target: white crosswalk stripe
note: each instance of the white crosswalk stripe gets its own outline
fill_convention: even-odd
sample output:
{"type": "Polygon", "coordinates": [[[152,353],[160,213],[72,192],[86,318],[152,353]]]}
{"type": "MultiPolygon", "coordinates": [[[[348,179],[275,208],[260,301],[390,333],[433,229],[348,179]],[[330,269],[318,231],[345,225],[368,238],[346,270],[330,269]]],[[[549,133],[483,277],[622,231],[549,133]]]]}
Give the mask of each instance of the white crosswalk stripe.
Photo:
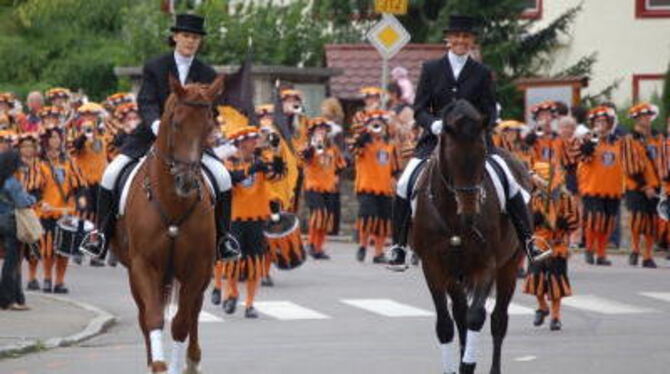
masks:
{"type": "MultiPolygon", "coordinates": [[[[199,323],[213,323],[224,322],[223,318],[218,317],[215,315],[205,311],[201,311],[199,315],[199,323]]],[[[165,313],[165,319],[169,321],[173,319],[177,312],[177,306],[172,304],[171,303],[165,313]]]]}
{"type": "MultiPolygon", "coordinates": [[[[508,315],[533,315],[535,311],[531,308],[511,302],[508,307],[508,315]]],[[[488,299],[485,306],[488,313],[492,313],[495,306],[495,299],[488,299]]]]}
{"type": "Polygon", "coordinates": [[[254,306],[260,313],[283,321],[296,320],[317,320],[330,319],[331,317],[311,309],[299,305],[289,301],[264,301],[260,302],[255,302],[254,306]]]}
{"type": "Polygon", "coordinates": [[[400,303],[390,299],[344,299],[340,301],[345,304],[387,317],[424,317],[433,316],[435,313],[425,310],[405,304],[400,303]]]}
{"type": "Polygon", "coordinates": [[[620,302],[607,299],[593,295],[573,295],[573,296],[562,299],[562,305],[591,312],[602,314],[611,315],[634,314],[653,313],[656,311],[652,309],[625,304],[620,302]]]}
{"type": "Polygon", "coordinates": [[[670,292],[641,292],[638,294],[651,298],[667,302],[670,302],[670,292]]]}

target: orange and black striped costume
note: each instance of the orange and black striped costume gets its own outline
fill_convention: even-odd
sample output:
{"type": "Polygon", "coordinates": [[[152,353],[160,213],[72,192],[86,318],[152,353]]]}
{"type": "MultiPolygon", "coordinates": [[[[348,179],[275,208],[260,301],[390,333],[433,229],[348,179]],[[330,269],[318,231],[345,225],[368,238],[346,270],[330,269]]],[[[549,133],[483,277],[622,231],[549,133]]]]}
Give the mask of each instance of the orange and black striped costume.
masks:
{"type": "Polygon", "coordinates": [[[331,144],[326,146],[321,153],[311,146],[306,148],[301,153],[303,160],[305,178],[304,189],[304,198],[310,212],[309,223],[309,242],[313,247],[315,252],[321,252],[327,233],[332,232],[335,226],[339,180],[338,174],[346,167],[346,162],[337,146],[331,144]]]}
{"type": "Polygon", "coordinates": [[[106,136],[95,136],[89,139],[79,137],[76,146],[71,149],[71,157],[81,169],[81,173],[87,185],[86,189],[87,207],[84,213],[84,218],[93,222],[97,221],[95,217],[99,184],[105,169],[107,167],[109,158],[107,152],[108,148],[106,136]]]}
{"type": "Polygon", "coordinates": [[[39,188],[41,197],[39,213],[46,234],[40,242],[43,260],[45,280],[51,280],[54,261],[56,266],[56,285],[63,284],[69,258],[55,254],[54,235],[57,221],[65,215],[76,215],[76,198],[83,196],[86,183],[81,171],[75,161],[63,155],[53,160],[43,159],[39,164],[39,171],[42,175],[43,184],[39,188]]]}
{"type": "Polygon", "coordinates": [[[577,204],[565,187],[565,174],[557,162],[551,164],[542,162],[535,164],[534,170],[547,182],[547,186],[539,186],[535,188],[531,202],[535,223],[535,236],[545,240],[537,247],[546,250],[546,245],[552,246],[554,256],[545,262],[529,264],[529,268],[523,289],[524,293],[535,295],[537,299],[539,310],[548,311],[547,298],[551,303],[551,314],[553,319],[560,319],[560,299],[571,295],[572,291],[568,275],[567,260],[569,256],[568,246],[570,233],[579,228],[579,216],[577,204]]]}

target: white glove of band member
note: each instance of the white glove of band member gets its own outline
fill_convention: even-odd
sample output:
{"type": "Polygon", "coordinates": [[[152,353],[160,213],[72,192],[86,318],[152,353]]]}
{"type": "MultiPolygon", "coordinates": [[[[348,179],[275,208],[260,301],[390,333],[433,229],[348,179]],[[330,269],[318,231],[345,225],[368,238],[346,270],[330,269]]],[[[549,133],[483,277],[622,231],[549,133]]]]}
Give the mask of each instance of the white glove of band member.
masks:
{"type": "Polygon", "coordinates": [[[158,133],[160,124],[160,120],[155,120],[151,125],[152,133],[153,131],[154,135],[158,136],[158,133]]]}
{"type": "Polygon", "coordinates": [[[431,125],[431,132],[435,135],[437,136],[438,135],[442,132],[443,128],[443,121],[441,120],[435,120],[431,125]]]}

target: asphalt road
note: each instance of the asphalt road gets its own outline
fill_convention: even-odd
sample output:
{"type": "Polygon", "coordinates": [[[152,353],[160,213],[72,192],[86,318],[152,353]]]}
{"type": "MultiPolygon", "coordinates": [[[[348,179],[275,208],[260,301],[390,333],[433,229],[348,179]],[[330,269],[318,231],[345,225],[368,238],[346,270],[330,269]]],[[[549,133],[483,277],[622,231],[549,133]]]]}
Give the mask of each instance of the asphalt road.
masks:
{"type": "MultiPolygon", "coordinates": [[[[434,321],[432,305],[420,270],[416,268],[402,274],[394,273],[369,263],[360,264],[354,261],[355,246],[351,244],[331,244],[332,261],[308,262],[299,269],[288,272],[274,271],[276,287],[262,289],[257,299],[261,318],[257,320],[244,320],[242,308],[234,316],[225,316],[220,309],[209,304],[209,294],[201,321],[202,368],[205,373],[291,374],[388,373],[441,373],[440,353],[434,333],[434,321]]],[[[537,328],[532,326],[534,298],[518,292],[514,299],[508,335],[503,348],[503,368],[505,373],[633,373],[646,374],[670,372],[670,262],[657,258],[661,268],[653,270],[628,267],[624,257],[613,257],[615,264],[611,269],[584,265],[580,256],[574,256],[569,265],[575,296],[564,301],[562,332],[551,332],[547,325],[537,328]]],[[[79,346],[54,350],[0,361],[0,374],[80,373],[113,374],[146,372],[144,347],[136,321],[136,309],[129,292],[125,270],[121,268],[95,268],[72,266],[69,273],[70,297],[96,305],[119,317],[119,323],[108,332],[79,346]]],[[[488,372],[491,344],[487,325],[478,372],[488,372]]],[[[51,321],[34,321],[49,329],[51,321]]]]}

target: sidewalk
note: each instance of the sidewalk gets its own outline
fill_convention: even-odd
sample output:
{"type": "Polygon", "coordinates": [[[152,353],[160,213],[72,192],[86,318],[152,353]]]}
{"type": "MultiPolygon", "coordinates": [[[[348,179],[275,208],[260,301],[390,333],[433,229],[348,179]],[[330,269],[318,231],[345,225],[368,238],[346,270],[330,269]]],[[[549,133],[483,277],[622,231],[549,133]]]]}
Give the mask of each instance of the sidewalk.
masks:
{"type": "Polygon", "coordinates": [[[0,359],[37,351],[76,344],[99,334],[114,324],[115,318],[110,314],[96,307],[75,301],[70,298],[27,292],[27,304],[31,307],[31,311],[21,312],[0,310],[0,359]]]}

